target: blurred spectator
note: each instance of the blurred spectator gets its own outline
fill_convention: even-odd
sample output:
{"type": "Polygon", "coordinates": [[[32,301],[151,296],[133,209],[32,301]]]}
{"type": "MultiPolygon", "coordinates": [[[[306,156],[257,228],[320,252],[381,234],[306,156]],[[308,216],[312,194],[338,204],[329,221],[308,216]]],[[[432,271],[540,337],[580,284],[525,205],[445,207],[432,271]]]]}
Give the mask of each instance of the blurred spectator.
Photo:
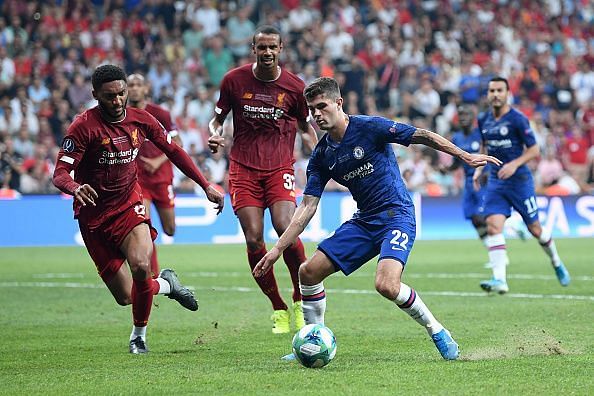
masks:
{"type": "Polygon", "coordinates": [[[228,32],[228,42],[229,48],[236,61],[251,54],[251,49],[252,37],[256,27],[252,21],[248,19],[250,10],[247,8],[240,8],[227,22],[226,28],[228,32]]]}

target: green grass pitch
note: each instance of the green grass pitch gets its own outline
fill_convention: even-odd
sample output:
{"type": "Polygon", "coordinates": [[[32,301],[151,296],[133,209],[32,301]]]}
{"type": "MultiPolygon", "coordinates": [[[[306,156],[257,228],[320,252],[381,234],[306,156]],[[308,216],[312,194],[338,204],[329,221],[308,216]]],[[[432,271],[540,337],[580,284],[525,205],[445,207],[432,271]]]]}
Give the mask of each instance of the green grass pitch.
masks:
{"type": "MultiPolygon", "coordinates": [[[[531,394],[594,394],[594,243],[592,239],[560,239],[556,244],[574,280],[568,288],[560,287],[544,253],[535,241],[508,241],[511,264],[508,268],[510,294],[487,297],[478,287],[479,280],[488,278],[491,271],[482,268],[487,256],[479,241],[417,241],[403,278],[422,298],[460,344],[461,356],[458,361],[444,362],[423,328],[374,291],[375,260],[347,278],[337,273],[326,280],[327,300],[326,324],[337,336],[338,351],[335,360],[322,369],[306,369],[293,362],[283,362],[278,358],[289,352],[292,335],[273,335],[270,330],[271,307],[250,276],[243,246],[204,245],[160,246],[159,256],[162,267],[174,267],[183,283],[195,288],[200,304],[199,312],[190,312],[163,296],[156,297],[148,332],[149,355],[131,356],[126,349],[131,325],[131,307],[119,307],[99,279],[84,248],[0,248],[0,394],[215,394],[336,395],[531,394]]],[[[282,260],[274,267],[285,298],[290,301],[290,280],[282,260]]],[[[316,246],[308,243],[307,251],[310,255],[316,246]]]]}

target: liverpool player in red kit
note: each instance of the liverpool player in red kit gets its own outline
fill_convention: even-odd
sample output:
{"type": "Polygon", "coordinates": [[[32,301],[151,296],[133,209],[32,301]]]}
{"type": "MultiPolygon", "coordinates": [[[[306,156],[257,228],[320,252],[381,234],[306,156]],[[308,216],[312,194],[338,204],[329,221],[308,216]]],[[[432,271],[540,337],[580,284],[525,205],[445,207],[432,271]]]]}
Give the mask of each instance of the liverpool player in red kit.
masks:
{"type": "MultiPolygon", "coordinates": [[[[138,153],[138,181],[142,191],[147,217],[151,217],[151,206],[153,202],[157,210],[162,227],[165,234],[171,237],[175,234],[175,223],[173,181],[173,169],[172,164],[165,154],[147,139],[142,145],[138,153]]],[[[158,105],[147,103],[145,99],[148,88],[142,75],[138,74],[128,75],[128,86],[129,96],[128,103],[130,107],[144,109],[158,120],[174,142],[181,146],[181,142],[175,125],[169,112],[158,105]]],[[[153,278],[159,274],[159,268],[155,246],[153,246],[153,254],[151,260],[151,271],[153,278]]]]}
{"type": "Polygon", "coordinates": [[[216,204],[215,208],[220,214],[224,201],[223,196],[211,186],[182,149],[171,141],[166,132],[156,119],[144,110],[126,107],[128,95],[125,73],[118,66],[104,65],[97,68],[92,75],[93,95],[98,102],[97,106],[77,116],[68,129],[59,153],[53,179],[54,183],[61,191],[74,196],[74,213],[87,249],[97,268],[99,274],[119,305],[131,305],[134,324],[130,338],[129,351],[136,354],[148,352],[145,339],[147,326],[154,294],[164,294],[177,301],[186,308],[194,311],[198,309],[198,305],[192,293],[181,285],[172,270],[163,270],[157,280],[150,277],[150,259],[153,248],[152,241],[156,235],[147,216],[140,187],[137,182],[137,168],[134,162],[144,141],[148,138],[160,149],[187,175],[199,184],[205,191],[208,199],[216,204]],[[123,265],[124,261],[128,262],[129,270],[123,265]]]}
{"type": "MultiPolygon", "coordinates": [[[[303,95],[304,83],[295,75],[279,67],[278,63],[282,45],[281,33],[273,26],[264,26],[257,29],[253,37],[252,49],[257,63],[245,65],[230,71],[223,78],[214,117],[209,124],[210,133],[209,146],[214,153],[223,145],[224,139],[221,135],[222,125],[228,113],[233,111],[233,145],[230,152],[229,189],[233,208],[240,222],[246,240],[248,260],[252,269],[267,252],[263,235],[264,209],[269,208],[274,229],[279,236],[286,230],[294,213],[296,204],[294,187],[293,154],[297,126],[302,133],[303,140],[313,148],[317,141],[315,131],[308,122],[309,112],[303,95]]],[[[273,271],[269,271],[265,276],[255,279],[264,294],[268,296],[274,307],[272,333],[286,333],[290,331],[290,315],[288,307],[280,295],[273,271]]],[[[290,273],[293,285],[293,304],[291,308],[297,329],[304,325],[298,276],[298,268],[306,259],[302,242],[298,238],[295,243],[286,250],[283,256],[290,273]]]]}

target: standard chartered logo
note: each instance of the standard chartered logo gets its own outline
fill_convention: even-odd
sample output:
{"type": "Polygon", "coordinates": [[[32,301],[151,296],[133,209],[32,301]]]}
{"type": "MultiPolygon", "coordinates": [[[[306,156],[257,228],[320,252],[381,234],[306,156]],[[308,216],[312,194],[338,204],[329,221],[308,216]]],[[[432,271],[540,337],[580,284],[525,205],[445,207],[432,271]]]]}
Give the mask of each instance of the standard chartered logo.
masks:
{"type": "Polygon", "coordinates": [[[373,165],[369,162],[367,162],[367,163],[354,170],[351,171],[344,175],[343,174],[343,179],[344,181],[348,181],[356,177],[361,178],[362,178],[374,172],[374,170],[373,165]]]}
{"type": "Polygon", "coordinates": [[[282,109],[274,107],[255,106],[245,105],[243,107],[243,116],[247,118],[264,119],[271,119],[278,120],[283,116],[284,112],[282,109]]]}
{"type": "Polygon", "coordinates": [[[113,165],[118,164],[126,164],[134,161],[138,153],[138,148],[131,149],[122,151],[112,152],[107,151],[103,151],[99,160],[99,164],[113,165]]]}

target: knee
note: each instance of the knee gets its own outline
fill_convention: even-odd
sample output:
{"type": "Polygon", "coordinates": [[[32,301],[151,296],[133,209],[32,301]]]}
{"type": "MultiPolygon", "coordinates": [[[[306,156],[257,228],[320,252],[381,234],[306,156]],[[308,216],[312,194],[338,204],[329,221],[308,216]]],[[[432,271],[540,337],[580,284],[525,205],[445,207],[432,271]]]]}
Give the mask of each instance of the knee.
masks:
{"type": "Polygon", "coordinates": [[[134,254],[129,256],[127,259],[130,270],[134,279],[145,279],[150,276],[150,260],[152,253],[152,248],[145,252],[138,252],[134,254]]]}
{"type": "Polygon", "coordinates": [[[171,237],[174,236],[176,227],[175,228],[175,224],[163,224],[163,232],[167,235],[171,237]]]}
{"type": "Polygon", "coordinates": [[[129,296],[119,296],[115,297],[116,303],[121,306],[127,306],[133,303],[132,302],[131,296],[127,295],[129,296]]]}
{"type": "Polygon", "coordinates": [[[265,245],[263,239],[264,238],[257,238],[247,237],[246,235],[246,242],[247,248],[249,252],[256,252],[262,249],[265,245]]]}
{"type": "Polygon", "coordinates": [[[314,271],[312,267],[307,265],[309,261],[307,261],[300,265],[299,270],[299,280],[301,284],[310,285],[314,285],[322,281],[319,278],[318,274],[314,271]]]}
{"type": "Polygon", "coordinates": [[[384,297],[391,301],[395,300],[399,293],[400,289],[400,283],[386,278],[378,277],[375,281],[375,287],[377,292],[384,297]]]}

